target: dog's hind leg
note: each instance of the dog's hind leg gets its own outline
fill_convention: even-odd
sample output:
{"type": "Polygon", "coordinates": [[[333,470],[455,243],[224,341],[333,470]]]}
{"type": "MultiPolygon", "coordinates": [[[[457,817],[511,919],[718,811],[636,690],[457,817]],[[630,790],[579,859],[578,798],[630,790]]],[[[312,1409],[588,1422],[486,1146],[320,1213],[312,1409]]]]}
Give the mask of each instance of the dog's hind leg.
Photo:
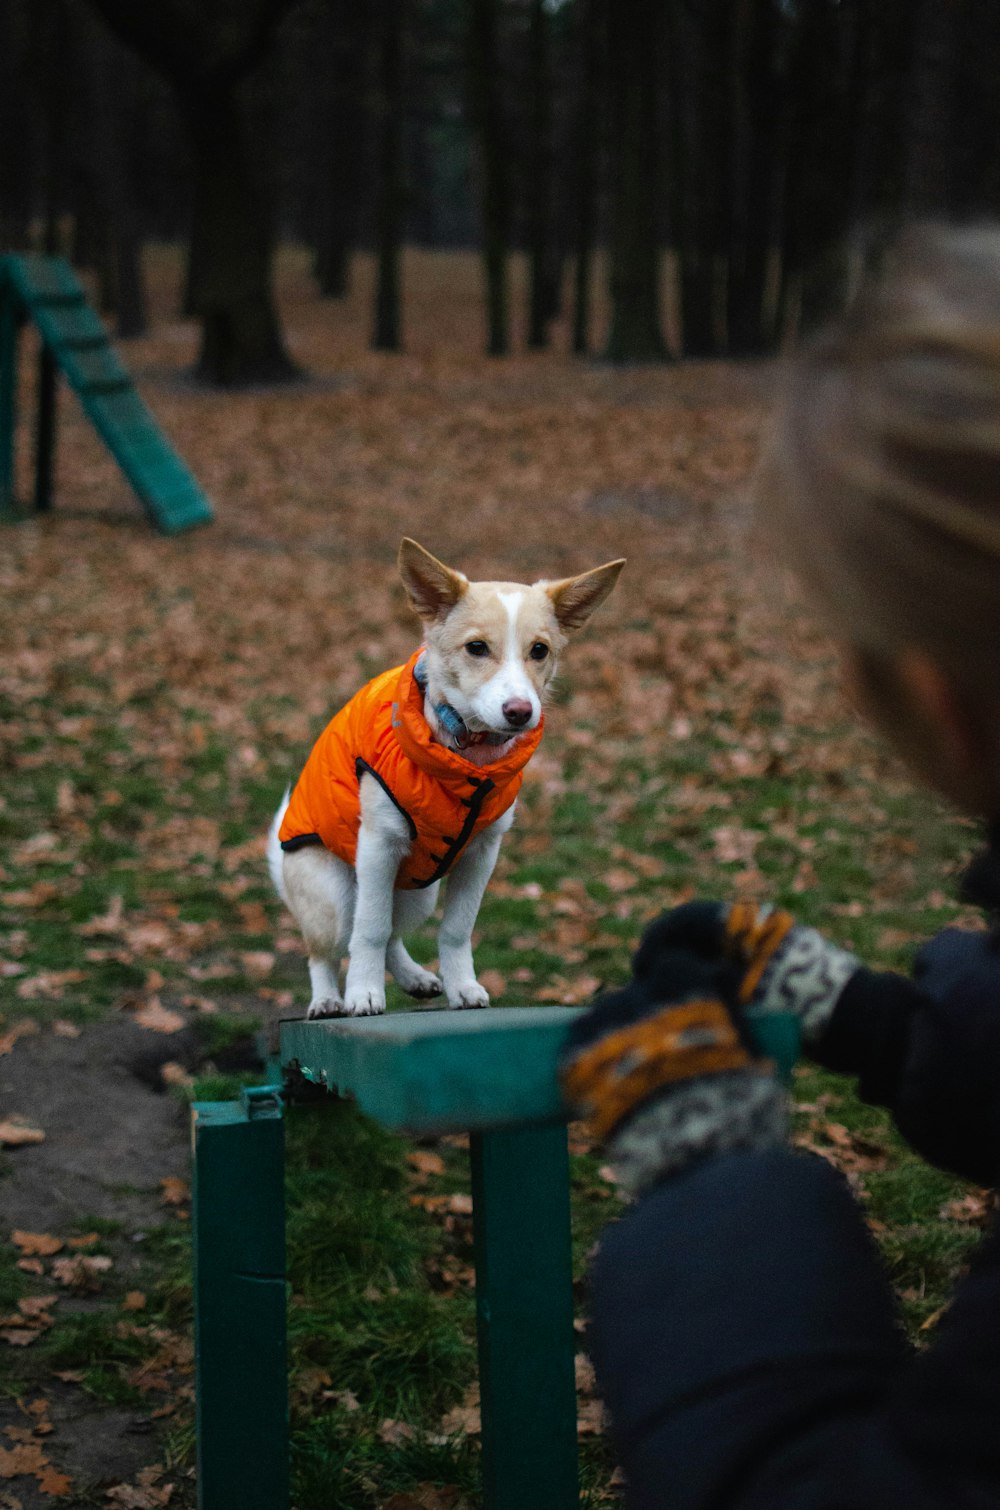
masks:
{"type": "Polygon", "coordinates": [[[418,927],[429,918],[436,904],[439,887],[435,885],[426,889],[396,891],[394,895],[393,918],[393,933],[386,950],[387,968],[398,985],[411,996],[417,999],[428,999],[440,995],[444,989],[438,976],[414,962],[400,936],[418,927]]]}
{"type": "Polygon", "coordinates": [[[338,981],[339,968],[353,919],[355,885],[352,869],[320,845],[311,845],[284,855],[283,878],[288,904],[296,919],[306,944],[312,992],[307,1014],[310,1018],[337,1015],[345,1010],[338,981]]]}

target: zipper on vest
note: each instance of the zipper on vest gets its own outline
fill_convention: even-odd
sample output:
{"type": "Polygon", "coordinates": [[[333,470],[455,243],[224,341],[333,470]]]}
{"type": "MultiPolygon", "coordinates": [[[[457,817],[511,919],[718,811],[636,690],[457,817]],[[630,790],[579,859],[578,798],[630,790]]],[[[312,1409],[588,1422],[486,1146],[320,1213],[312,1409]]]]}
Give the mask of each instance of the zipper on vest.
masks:
{"type": "Polygon", "coordinates": [[[489,778],[468,778],[474,789],[471,799],[459,799],[469,810],[459,834],[449,845],[443,856],[432,855],[431,859],[436,862],[436,869],[428,879],[412,882],[413,889],[423,889],[440,880],[450,868],[461,851],[472,836],[486,798],[495,788],[495,783],[489,778]]]}

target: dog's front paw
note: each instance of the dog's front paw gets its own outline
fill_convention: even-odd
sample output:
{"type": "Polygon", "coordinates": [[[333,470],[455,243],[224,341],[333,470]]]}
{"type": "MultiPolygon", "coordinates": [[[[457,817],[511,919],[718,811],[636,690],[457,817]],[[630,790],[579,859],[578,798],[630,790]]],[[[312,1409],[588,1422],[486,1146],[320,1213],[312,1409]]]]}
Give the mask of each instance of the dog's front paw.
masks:
{"type": "Polygon", "coordinates": [[[470,980],[448,989],[447,996],[449,1006],[454,1009],[483,1008],[490,1006],[490,997],[487,991],[475,980],[470,980]]]}
{"type": "Polygon", "coordinates": [[[436,974],[415,966],[413,971],[395,976],[399,985],[407,994],[416,999],[428,999],[440,996],[444,989],[441,980],[436,974]]]}
{"type": "Polygon", "coordinates": [[[339,1016],[344,1013],[344,1004],[339,997],[326,996],[315,998],[311,1001],[307,1010],[307,1019],[314,1019],[339,1016]]]}
{"type": "Polygon", "coordinates": [[[347,989],[342,1012],[346,1015],[380,1015],[386,1011],[386,999],[384,989],[372,988],[355,990],[347,989]]]}

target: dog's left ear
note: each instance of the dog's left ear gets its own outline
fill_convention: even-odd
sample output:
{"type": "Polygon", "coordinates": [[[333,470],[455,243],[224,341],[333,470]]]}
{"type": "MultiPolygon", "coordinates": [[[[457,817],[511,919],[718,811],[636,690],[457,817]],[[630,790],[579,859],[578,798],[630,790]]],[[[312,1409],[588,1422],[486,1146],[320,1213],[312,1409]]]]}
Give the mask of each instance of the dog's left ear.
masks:
{"type": "Polygon", "coordinates": [[[626,561],[619,559],[575,577],[541,584],[552,602],[555,615],[560,627],[565,630],[581,627],[601,603],[609,596],[626,561]]]}
{"type": "Polygon", "coordinates": [[[411,538],[403,538],[398,555],[398,568],[412,607],[425,622],[431,622],[445,615],[468,590],[468,580],[463,574],[448,567],[411,538]]]}

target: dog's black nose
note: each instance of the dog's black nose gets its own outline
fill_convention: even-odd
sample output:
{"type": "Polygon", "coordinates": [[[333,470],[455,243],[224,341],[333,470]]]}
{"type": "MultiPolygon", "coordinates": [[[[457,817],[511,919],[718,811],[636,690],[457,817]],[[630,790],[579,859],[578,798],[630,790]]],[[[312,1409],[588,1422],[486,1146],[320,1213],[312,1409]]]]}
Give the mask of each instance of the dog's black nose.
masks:
{"type": "Polygon", "coordinates": [[[502,713],[509,726],[517,728],[525,727],[532,714],[532,705],[527,699],[511,699],[502,704],[502,713]]]}

